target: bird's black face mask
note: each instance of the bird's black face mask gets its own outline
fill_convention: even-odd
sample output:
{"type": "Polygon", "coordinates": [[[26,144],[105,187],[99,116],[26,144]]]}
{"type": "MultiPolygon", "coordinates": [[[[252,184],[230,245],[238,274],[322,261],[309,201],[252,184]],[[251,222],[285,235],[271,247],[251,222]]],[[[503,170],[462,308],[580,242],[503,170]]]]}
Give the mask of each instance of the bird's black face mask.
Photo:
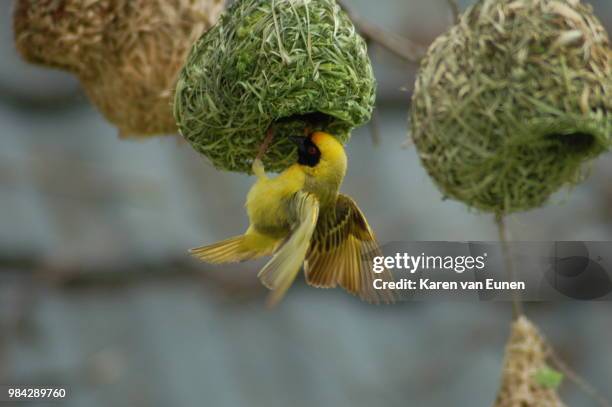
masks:
{"type": "Polygon", "coordinates": [[[298,146],[298,163],[305,166],[314,167],[319,163],[321,157],[321,153],[317,146],[313,143],[309,137],[292,137],[292,141],[294,141],[298,146]]]}

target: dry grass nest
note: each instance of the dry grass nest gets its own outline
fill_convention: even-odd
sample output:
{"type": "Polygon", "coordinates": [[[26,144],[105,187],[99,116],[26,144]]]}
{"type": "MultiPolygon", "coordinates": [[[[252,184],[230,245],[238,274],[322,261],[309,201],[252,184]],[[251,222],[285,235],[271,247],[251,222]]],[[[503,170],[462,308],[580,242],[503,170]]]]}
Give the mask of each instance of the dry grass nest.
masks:
{"type": "Polygon", "coordinates": [[[194,41],[216,21],[223,8],[224,0],[17,0],[14,16],[15,45],[22,56],[29,62],[67,70],[77,75],[90,99],[110,122],[116,125],[123,136],[142,136],[177,133],[177,129],[172,113],[171,103],[176,79],[194,41]]]}
{"type": "Polygon", "coordinates": [[[494,407],[565,407],[554,388],[544,385],[538,376],[549,369],[546,363],[549,356],[549,346],[535,325],[525,317],[521,317],[513,323],[510,339],[507,344],[501,383],[494,407]]]}

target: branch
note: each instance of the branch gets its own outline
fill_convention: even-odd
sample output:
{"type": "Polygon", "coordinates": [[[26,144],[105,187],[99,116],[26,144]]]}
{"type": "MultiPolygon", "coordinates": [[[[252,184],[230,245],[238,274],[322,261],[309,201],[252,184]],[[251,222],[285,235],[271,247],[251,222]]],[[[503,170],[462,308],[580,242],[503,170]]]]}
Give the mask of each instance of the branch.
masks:
{"type": "Polygon", "coordinates": [[[337,0],[338,3],[351,19],[357,29],[367,42],[373,43],[377,44],[398,57],[412,63],[418,63],[424,57],[425,53],[424,48],[408,39],[386,32],[378,27],[359,17],[351,8],[347,6],[345,0],[337,0]]]}

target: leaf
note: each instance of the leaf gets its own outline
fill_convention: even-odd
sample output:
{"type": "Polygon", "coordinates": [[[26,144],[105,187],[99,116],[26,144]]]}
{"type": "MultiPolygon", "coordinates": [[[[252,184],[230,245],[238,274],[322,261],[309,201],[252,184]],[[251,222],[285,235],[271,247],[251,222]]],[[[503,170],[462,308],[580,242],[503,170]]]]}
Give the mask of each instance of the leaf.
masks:
{"type": "Polygon", "coordinates": [[[540,385],[547,388],[556,389],[560,386],[564,378],[563,374],[547,366],[544,366],[535,373],[534,376],[535,381],[540,385]]]}

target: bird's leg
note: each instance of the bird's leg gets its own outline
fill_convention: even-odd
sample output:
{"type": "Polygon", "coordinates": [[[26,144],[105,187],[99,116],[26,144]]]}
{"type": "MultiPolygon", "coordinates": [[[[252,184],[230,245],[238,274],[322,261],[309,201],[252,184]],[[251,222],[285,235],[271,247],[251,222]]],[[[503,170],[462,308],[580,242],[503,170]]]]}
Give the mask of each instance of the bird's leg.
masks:
{"type": "Polygon", "coordinates": [[[270,145],[273,139],[274,134],[271,127],[267,131],[266,136],[257,154],[257,155],[252,164],[252,170],[255,175],[259,178],[266,178],[265,169],[262,159],[270,145]]]}

